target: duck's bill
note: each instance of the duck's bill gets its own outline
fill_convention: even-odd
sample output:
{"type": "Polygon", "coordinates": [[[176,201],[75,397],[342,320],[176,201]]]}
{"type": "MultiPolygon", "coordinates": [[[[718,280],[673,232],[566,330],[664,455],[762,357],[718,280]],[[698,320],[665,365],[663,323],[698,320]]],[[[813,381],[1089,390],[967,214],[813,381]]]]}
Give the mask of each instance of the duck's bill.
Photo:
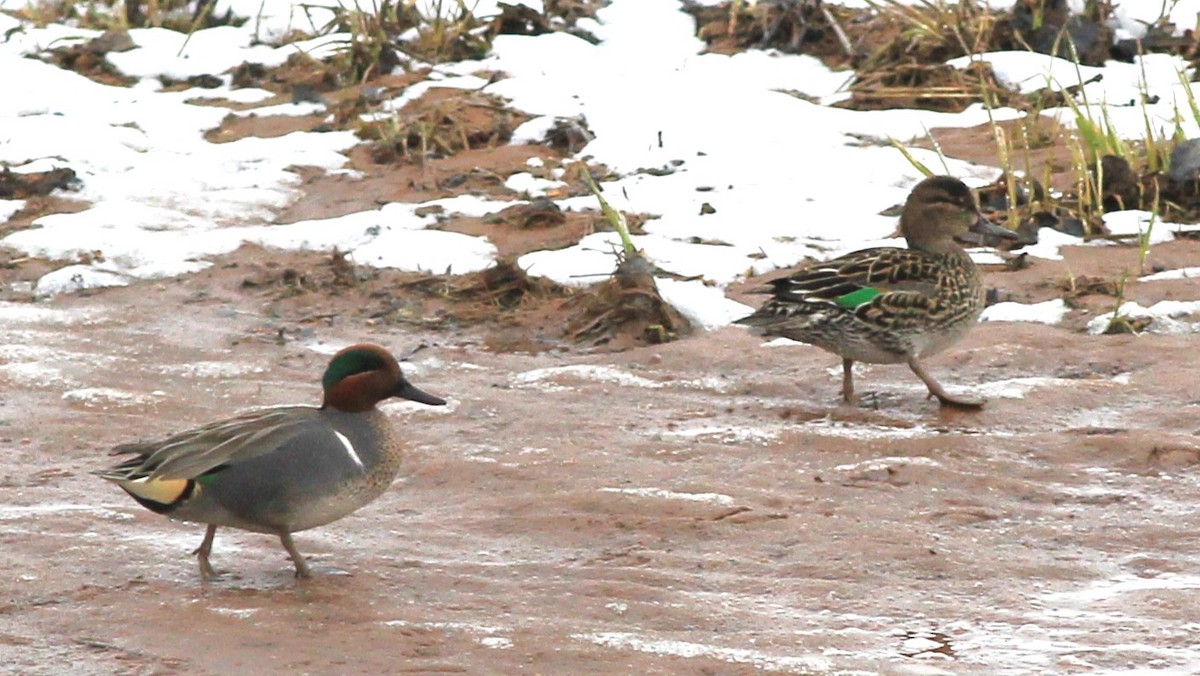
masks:
{"type": "Polygon", "coordinates": [[[997,224],[980,215],[977,220],[970,229],[973,232],[981,235],[1011,239],[1018,239],[1019,235],[1014,231],[997,224]]]}
{"type": "Polygon", "coordinates": [[[429,405],[439,406],[447,404],[445,400],[427,393],[417,388],[407,381],[402,381],[391,394],[394,396],[429,405]]]}

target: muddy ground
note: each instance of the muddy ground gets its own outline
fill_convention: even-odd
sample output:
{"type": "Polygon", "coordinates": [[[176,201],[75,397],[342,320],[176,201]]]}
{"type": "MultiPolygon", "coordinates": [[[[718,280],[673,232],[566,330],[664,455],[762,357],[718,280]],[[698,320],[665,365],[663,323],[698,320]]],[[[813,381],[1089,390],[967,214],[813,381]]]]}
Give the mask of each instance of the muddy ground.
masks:
{"type": "MultiPolygon", "coordinates": [[[[6,303],[0,334],[0,580],[0,663],[18,673],[385,673],[389,672],[538,673],[1078,673],[1135,667],[1200,669],[1195,633],[1200,585],[1200,363],[1193,336],[1086,336],[1080,311],[1065,325],[987,324],[930,365],[949,387],[984,391],[992,401],[979,413],[940,411],[904,367],[866,367],[858,384],[879,394],[861,409],[839,406],[838,360],[807,345],[769,348],[737,327],[612,354],[560,347],[535,354],[489,350],[489,325],[424,329],[418,323],[381,323],[356,313],[362,302],[327,293],[287,293],[244,284],[265,268],[320,269],[324,257],[245,249],[202,274],[38,303],[6,303]],[[403,352],[425,343],[408,366],[413,382],[452,401],[446,409],[391,408],[391,415],[413,444],[401,478],[381,499],[346,520],[296,537],[319,571],[315,579],[297,583],[284,553],[273,538],[222,530],[213,561],[229,578],[204,584],[190,555],[203,530],[152,515],[88,472],[104,464],[107,447],[132,438],[162,434],[260,405],[317,401],[325,350],[367,339],[403,352]]],[[[1070,249],[1067,262],[989,275],[989,284],[1016,296],[1044,294],[1061,270],[1136,255],[1130,249],[1070,249]]],[[[1197,282],[1130,284],[1134,297],[1196,296],[1197,282]]],[[[1155,263],[1197,259],[1195,241],[1157,246],[1155,263]]]]}

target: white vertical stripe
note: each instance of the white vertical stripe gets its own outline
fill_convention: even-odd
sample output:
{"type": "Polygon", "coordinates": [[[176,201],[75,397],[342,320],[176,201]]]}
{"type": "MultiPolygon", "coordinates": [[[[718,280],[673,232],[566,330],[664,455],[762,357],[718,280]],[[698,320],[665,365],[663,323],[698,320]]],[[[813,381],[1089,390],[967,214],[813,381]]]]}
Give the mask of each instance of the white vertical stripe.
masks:
{"type": "Polygon", "coordinates": [[[343,446],[351,458],[358,467],[365,470],[365,466],[358,454],[347,437],[334,429],[334,433],[341,442],[343,446]]]}

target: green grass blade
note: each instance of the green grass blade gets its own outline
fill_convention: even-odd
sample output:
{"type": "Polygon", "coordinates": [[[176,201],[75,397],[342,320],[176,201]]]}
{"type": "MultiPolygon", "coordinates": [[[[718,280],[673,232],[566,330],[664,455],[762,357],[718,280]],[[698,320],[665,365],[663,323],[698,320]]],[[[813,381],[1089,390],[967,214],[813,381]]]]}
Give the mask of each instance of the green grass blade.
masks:
{"type": "Polygon", "coordinates": [[[589,171],[585,167],[581,174],[587,188],[597,198],[604,216],[608,222],[619,234],[625,255],[630,256],[637,254],[637,250],[633,243],[629,234],[627,222],[623,214],[614,209],[610,205],[603,197],[589,171]]]}
{"type": "Polygon", "coordinates": [[[899,151],[909,163],[926,177],[931,177],[935,175],[931,170],[918,160],[900,143],[895,139],[889,136],[888,139],[889,143],[899,151]]]}

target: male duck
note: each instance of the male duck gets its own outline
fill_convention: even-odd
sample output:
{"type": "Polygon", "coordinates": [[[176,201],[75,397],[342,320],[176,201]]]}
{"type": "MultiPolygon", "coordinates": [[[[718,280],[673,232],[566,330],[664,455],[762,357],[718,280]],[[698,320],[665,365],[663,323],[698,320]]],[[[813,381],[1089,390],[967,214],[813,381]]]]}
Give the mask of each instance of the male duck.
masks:
{"type": "Polygon", "coordinates": [[[977,321],[986,300],[981,274],[956,239],[971,232],[1013,239],[1018,235],[983,218],[968,186],[953,177],[937,176],[922,180],[909,195],[900,218],[900,229],[910,248],[875,248],[855,252],[801,270],[785,278],[775,279],[766,291],[774,296],[753,314],[736,321],[770,336],[782,336],[819,347],[843,357],[843,400],[855,404],[852,368],[854,361],[873,363],[906,363],[942,405],[970,408],[983,406],[983,399],[950,395],[923,367],[921,358],[940,352],[963,337],[977,321]]]}
{"type": "Polygon", "coordinates": [[[311,577],[308,565],[295,546],[290,534],[334,522],[373,501],[390,486],[399,468],[404,444],[376,403],[394,396],[430,405],[444,405],[446,401],[419,390],[405,379],[395,358],[380,346],[359,343],[334,354],[323,376],[324,401],[321,407],[289,406],[257,410],[178,434],[159,442],[118,445],[111,454],[134,456],[96,474],[117,484],[147,509],[181,520],[208,524],[204,539],[196,552],[203,578],[217,576],[208,559],[218,525],[277,535],[294,563],[297,578],[311,577]]]}

